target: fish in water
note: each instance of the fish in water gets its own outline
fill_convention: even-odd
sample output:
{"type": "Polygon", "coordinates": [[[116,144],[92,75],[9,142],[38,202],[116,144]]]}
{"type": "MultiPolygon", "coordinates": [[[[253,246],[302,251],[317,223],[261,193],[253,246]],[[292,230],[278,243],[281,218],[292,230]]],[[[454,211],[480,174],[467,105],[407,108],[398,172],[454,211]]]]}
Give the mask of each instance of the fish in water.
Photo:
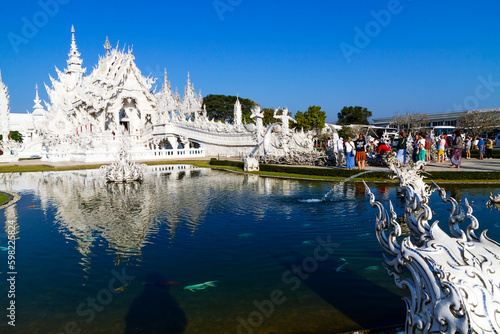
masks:
{"type": "Polygon", "coordinates": [[[30,205],[32,206],[28,206],[28,208],[35,208],[37,206],[35,205],[30,205]]]}
{"type": "Polygon", "coordinates": [[[500,228],[500,224],[496,223],[495,222],[495,227],[496,227],[500,228]]]}
{"type": "Polygon", "coordinates": [[[371,235],[371,233],[365,233],[361,234],[358,234],[358,237],[366,237],[371,235]]]}
{"type": "Polygon", "coordinates": [[[8,251],[9,248],[7,247],[0,246],[0,251],[8,251]]]}
{"type": "Polygon", "coordinates": [[[311,225],[312,224],[306,223],[308,224],[304,224],[301,226],[306,227],[307,227],[311,225]]]}
{"type": "Polygon", "coordinates": [[[364,271],[375,271],[379,269],[379,266],[371,266],[363,268],[364,271]]]}
{"type": "Polygon", "coordinates": [[[121,292],[125,290],[125,288],[129,286],[129,284],[125,284],[125,285],[119,287],[114,290],[117,291],[121,292]]]}
{"type": "Polygon", "coordinates": [[[99,239],[101,237],[97,236],[95,237],[88,237],[84,239],[87,241],[94,241],[99,239]]]}
{"type": "Polygon", "coordinates": [[[340,258],[340,261],[347,262],[347,259],[343,258],[340,258]]]}
{"type": "Polygon", "coordinates": [[[301,244],[305,246],[310,246],[315,244],[315,242],[311,240],[306,240],[308,241],[303,241],[301,244]]]}
{"type": "Polygon", "coordinates": [[[347,261],[343,263],[343,264],[336,268],[336,272],[340,272],[343,271],[344,267],[349,263],[347,261]]]}
{"type": "Polygon", "coordinates": [[[193,292],[200,290],[203,290],[209,287],[216,287],[216,285],[215,283],[219,281],[207,281],[209,282],[199,283],[201,284],[189,285],[184,287],[185,290],[189,290],[193,292]]]}
{"type": "Polygon", "coordinates": [[[243,234],[240,234],[237,236],[242,238],[245,237],[252,237],[255,235],[251,233],[241,233],[243,234]]]}

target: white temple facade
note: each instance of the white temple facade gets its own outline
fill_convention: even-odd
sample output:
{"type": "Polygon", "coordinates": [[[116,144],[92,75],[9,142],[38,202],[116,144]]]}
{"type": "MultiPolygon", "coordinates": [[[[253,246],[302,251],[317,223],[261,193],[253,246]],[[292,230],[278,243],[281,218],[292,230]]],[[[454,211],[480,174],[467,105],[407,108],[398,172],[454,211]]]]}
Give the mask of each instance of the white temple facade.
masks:
{"type": "MultiPolygon", "coordinates": [[[[132,160],[157,160],[224,155],[243,155],[263,153],[264,140],[267,135],[266,153],[281,154],[292,151],[312,150],[312,139],[305,134],[288,132],[288,120],[281,133],[278,126],[271,131],[262,126],[260,111],[252,115],[257,124],[243,124],[240,100],[235,103],[233,123],[217,122],[208,118],[201,93],[196,94],[189,72],[183,97],[173,91],[166,72],[160,92],[152,88],[157,78],[144,77],[136,65],[132,49],[111,48],[108,38],[104,45],[106,54],[100,58],[96,67],[88,74],[77,47],[74,27],[71,28],[71,43],[66,69],[61,71],[56,68],[57,78],[50,77],[51,87],[45,85],[49,99],[43,107],[36,87],[33,111],[27,115],[21,125],[24,131],[25,141],[19,157],[39,156],[46,161],[108,162],[114,160],[124,141],[129,148],[132,160]]],[[[1,118],[0,131],[8,131],[9,125],[5,124],[3,113],[8,113],[8,95],[0,79],[0,108],[1,118]]]]}
{"type": "Polygon", "coordinates": [[[6,86],[2,81],[1,72],[0,73],[0,135],[2,135],[2,141],[5,142],[8,140],[9,128],[10,113],[9,102],[9,97],[8,90],[6,86]]]}

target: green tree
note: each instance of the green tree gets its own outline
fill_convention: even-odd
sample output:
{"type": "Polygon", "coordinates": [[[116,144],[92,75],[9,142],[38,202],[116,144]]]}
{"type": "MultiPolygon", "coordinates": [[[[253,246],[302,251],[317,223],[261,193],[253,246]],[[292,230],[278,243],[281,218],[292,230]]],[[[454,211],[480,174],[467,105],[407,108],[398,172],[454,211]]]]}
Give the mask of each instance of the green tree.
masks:
{"type": "Polygon", "coordinates": [[[372,116],[372,112],[365,108],[358,106],[353,107],[353,106],[348,107],[344,106],[344,108],[338,114],[338,119],[337,124],[339,125],[360,124],[364,124],[368,125],[369,123],[368,118],[372,116]]]}
{"type": "Polygon", "coordinates": [[[337,132],[340,138],[341,137],[345,139],[343,140],[347,140],[348,137],[351,137],[353,140],[357,134],[353,128],[349,126],[345,125],[338,131],[337,132]]]}
{"type": "Polygon", "coordinates": [[[296,121],[297,122],[293,124],[292,127],[298,129],[302,129],[309,130],[311,127],[310,121],[306,115],[306,113],[299,111],[298,110],[294,117],[296,121]]]}
{"type": "Polygon", "coordinates": [[[264,108],[260,111],[264,113],[263,124],[265,126],[275,123],[279,121],[273,117],[275,109],[273,108],[264,108]]]}
{"type": "Polygon", "coordinates": [[[292,127],[299,129],[303,128],[305,130],[315,130],[319,133],[320,130],[324,128],[325,124],[326,116],[326,112],[322,111],[320,106],[309,106],[307,111],[303,112],[299,111],[298,110],[295,116],[296,123],[292,127]]]}
{"type": "Polygon", "coordinates": [[[17,142],[23,143],[23,137],[21,133],[17,131],[10,131],[8,137],[8,138],[17,142]]]}
{"type": "MultiPolygon", "coordinates": [[[[217,121],[222,121],[230,123],[234,121],[234,105],[236,101],[237,97],[236,96],[218,95],[214,95],[210,94],[203,98],[203,103],[206,107],[208,117],[217,121]]],[[[247,98],[238,97],[242,107],[242,121],[248,123],[254,122],[254,120],[250,118],[251,112],[251,108],[257,104],[255,102],[247,98]]]]}

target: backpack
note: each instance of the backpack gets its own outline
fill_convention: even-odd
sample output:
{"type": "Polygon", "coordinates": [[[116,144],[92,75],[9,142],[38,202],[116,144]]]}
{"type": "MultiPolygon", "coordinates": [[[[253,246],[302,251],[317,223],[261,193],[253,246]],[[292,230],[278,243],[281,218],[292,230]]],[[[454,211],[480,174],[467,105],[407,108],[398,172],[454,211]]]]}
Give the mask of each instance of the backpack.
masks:
{"type": "Polygon", "coordinates": [[[430,141],[429,142],[426,138],[425,143],[425,148],[426,150],[430,149],[431,144],[430,141]]]}

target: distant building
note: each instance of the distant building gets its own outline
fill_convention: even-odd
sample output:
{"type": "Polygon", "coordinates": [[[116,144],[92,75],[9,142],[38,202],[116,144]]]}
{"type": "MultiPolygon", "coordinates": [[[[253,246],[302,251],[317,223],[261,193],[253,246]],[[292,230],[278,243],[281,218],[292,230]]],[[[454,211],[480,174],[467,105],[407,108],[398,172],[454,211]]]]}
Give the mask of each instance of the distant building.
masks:
{"type": "MultiPolygon", "coordinates": [[[[500,108],[491,108],[489,109],[483,109],[473,110],[459,111],[445,112],[439,113],[427,114],[428,120],[426,124],[421,124],[421,126],[425,128],[432,129],[439,128],[444,130],[446,129],[451,131],[453,129],[457,126],[459,118],[464,114],[473,112],[477,111],[482,112],[487,112],[500,111],[500,108]]],[[[394,117],[386,117],[384,118],[376,118],[372,120],[372,125],[379,127],[388,127],[392,126],[391,122],[394,117]]]]}

